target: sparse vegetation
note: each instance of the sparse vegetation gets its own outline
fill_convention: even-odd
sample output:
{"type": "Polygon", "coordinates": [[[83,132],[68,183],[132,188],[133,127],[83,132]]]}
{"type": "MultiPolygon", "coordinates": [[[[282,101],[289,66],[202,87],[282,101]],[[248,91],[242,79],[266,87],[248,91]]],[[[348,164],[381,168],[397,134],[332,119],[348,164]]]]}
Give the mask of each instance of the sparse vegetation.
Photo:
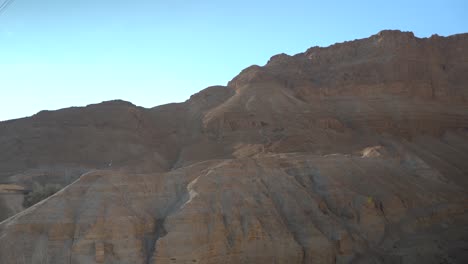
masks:
{"type": "Polygon", "coordinates": [[[33,188],[32,191],[24,196],[23,205],[23,207],[27,208],[41,201],[54,194],[62,188],[63,187],[58,184],[47,184],[43,186],[36,182],[33,184],[33,188]]]}

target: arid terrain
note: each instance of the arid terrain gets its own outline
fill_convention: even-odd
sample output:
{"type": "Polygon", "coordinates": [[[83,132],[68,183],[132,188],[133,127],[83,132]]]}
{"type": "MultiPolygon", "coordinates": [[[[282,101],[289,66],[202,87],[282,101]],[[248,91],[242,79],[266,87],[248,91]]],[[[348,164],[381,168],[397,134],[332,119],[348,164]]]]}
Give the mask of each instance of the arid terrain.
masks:
{"type": "Polygon", "coordinates": [[[265,66],[250,66],[224,86],[209,87],[192,96],[185,102],[145,108],[118,100],[54,111],[43,111],[31,117],[0,123],[0,263],[295,263],[468,263],[468,34],[440,37],[418,38],[409,32],[385,30],[368,38],[341,43],[326,47],[314,47],[294,56],[283,54],[273,56],[265,66]],[[40,186],[63,186],[60,191],[26,209],[23,200],[40,186]]]}

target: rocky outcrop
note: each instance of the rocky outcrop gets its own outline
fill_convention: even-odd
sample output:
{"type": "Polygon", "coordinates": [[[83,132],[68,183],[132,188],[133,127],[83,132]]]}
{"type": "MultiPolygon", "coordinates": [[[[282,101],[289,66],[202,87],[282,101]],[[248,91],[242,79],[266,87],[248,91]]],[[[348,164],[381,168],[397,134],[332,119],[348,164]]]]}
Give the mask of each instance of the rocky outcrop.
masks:
{"type": "Polygon", "coordinates": [[[455,261],[466,260],[465,248],[468,244],[462,241],[468,237],[466,228],[468,196],[466,190],[423,162],[414,162],[415,157],[411,155],[382,158],[340,155],[323,156],[306,154],[267,154],[249,158],[221,160],[199,163],[163,174],[131,174],[114,171],[97,171],[83,176],[69,187],[45,201],[1,224],[0,239],[0,253],[4,263],[17,263],[18,258],[30,263],[188,263],[345,263],[354,259],[363,262],[394,261],[436,263],[446,260],[455,261]],[[414,243],[417,239],[425,242],[414,243]]]}
{"type": "MultiPolygon", "coordinates": [[[[0,263],[357,263],[463,263],[468,261],[468,216],[467,212],[468,196],[468,88],[468,34],[445,37],[416,38],[411,32],[383,31],[366,39],[336,44],[325,48],[315,47],[294,56],[283,54],[272,57],[266,65],[248,67],[226,86],[210,87],[194,95],[186,102],[145,109],[123,101],[112,101],[85,107],[38,113],[34,117],[0,123],[0,181],[27,189],[35,182],[70,184],[61,191],[20,213],[8,211],[0,225],[0,263]]],[[[0,196],[0,209],[11,208],[11,203],[0,196]]]]}

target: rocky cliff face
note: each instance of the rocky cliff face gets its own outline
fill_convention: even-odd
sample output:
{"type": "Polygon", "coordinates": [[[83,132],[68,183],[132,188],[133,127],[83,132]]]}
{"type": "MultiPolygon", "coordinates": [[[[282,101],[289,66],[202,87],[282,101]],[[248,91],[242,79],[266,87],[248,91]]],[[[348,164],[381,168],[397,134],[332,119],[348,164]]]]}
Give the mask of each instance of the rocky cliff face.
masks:
{"type": "MultiPolygon", "coordinates": [[[[468,165],[468,34],[417,39],[411,32],[383,31],[369,38],[337,44],[326,48],[315,47],[293,57],[283,54],[272,57],[264,67],[253,66],[244,70],[225,87],[210,87],[194,95],[184,103],[167,105],[146,109],[121,101],[40,113],[30,118],[0,123],[0,183],[27,189],[33,182],[70,184],[59,193],[0,223],[0,263],[351,263],[463,263],[468,261],[468,165]]],[[[0,190],[0,208],[5,218],[21,210],[15,202],[0,190]]]]}

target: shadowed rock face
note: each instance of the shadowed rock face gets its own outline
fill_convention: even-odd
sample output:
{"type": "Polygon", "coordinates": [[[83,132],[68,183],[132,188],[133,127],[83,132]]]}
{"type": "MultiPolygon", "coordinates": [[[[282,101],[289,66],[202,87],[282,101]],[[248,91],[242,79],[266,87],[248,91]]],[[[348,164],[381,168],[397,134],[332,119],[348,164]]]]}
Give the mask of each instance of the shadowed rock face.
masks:
{"type": "MultiPolygon", "coordinates": [[[[337,44],[324,48],[315,47],[294,56],[276,55],[263,67],[253,66],[244,70],[226,86],[210,87],[194,95],[187,102],[146,109],[121,101],[112,101],[86,107],[39,113],[33,117],[0,123],[0,184],[28,189],[34,182],[69,184],[64,190],[0,223],[0,263],[367,263],[463,263],[468,262],[468,92],[468,34],[421,39],[408,32],[384,31],[369,38],[337,44]]],[[[18,194],[13,195],[0,190],[0,216],[5,218],[21,210],[18,194]]]]}

